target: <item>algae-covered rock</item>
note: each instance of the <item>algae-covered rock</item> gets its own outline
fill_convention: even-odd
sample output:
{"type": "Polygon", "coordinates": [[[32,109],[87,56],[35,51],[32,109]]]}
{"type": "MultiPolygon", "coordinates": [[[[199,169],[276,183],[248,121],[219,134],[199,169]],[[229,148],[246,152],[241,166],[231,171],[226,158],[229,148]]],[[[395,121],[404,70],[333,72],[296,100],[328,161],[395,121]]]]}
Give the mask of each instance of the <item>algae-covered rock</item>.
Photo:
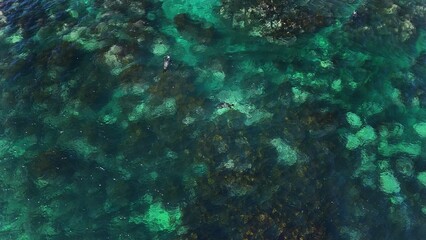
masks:
{"type": "Polygon", "coordinates": [[[342,80],[340,79],[335,80],[333,81],[331,86],[334,91],[339,92],[342,90],[342,80]]]}
{"type": "Polygon", "coordinates": [[[192,17],[193,19],[206,21],[210,23],[216,23],[218,20],[217,15],[215,15],[215,9],[220,6],[220,0],[208,0],[210,1],[196,0],[189,1],[181,0],[164,0],[162,6],[164,13],[167,18],[172,19],[178,14],[185,13],[192,17]]]}
{"type": "Polygon", "coordinates": [[[366,126],[358,131],[356,134],[348,134],[346,137],[347,141],[346,145],[346,149],[353,150],[361,146],[364,146],[369,144],[373,142],[376,138],[377,137],[374,130],[371,126],[366,126]]]}
{"type": "Polygon", "coordinates": [[[135,107],[133,111],[128,117],[129,121],[136,121],[140,119],[148,110],[148,109],[145,102],[142,102],[136,106],[135,107]]]}
{"type": "Polygon", "coordinates": [[[360,177],[364,186],[367,186],[375,189],[377,180],[376,177],[376,172],[377,168],[376,163],[376,158],[375,154],[369,154],[365,151],[367,150],[362,150],[361,153],[361,162],[360,162],[358,167],[355,171],[353,175],[355,177],[360,177]]]}
{"type": "Polygon", "coordinates": [[[253,124],[262,122],[264,120],[272,118],[273,114],[263,110],[259,110],[258,109],[251,111],[248,115],[247,113],[246,119],[244,123],[248,126],[253,125],[253,124]]]}
{"type": "Polygon", "coordinates": [[[414,165],[413,161],[409,158],[403,157],[404,158],[399,158],[396,162],[396,169],[402,174],[407,177],[411,177],[413,175],[414,171],[414,165]]]}
{"type": "Polygon", "coordinates": [[[348,112],[346,115],[346,119],[347,121],[352,127],[357,128],[361,126],[362,124],[361,118],[356,114],[351,112],[348,112]]]}
{"type": "Polygon", "coordinates": [[[302,90],[296,87],[294,87],[292,88],[293,98],[296,103],[302,103],[306,101],[309,95],[308,92],[302,90]]]}
{"type": "Polygon", "coordinates": [[[176,100],[173,98],[168,98],[164,100],[162,104],[156,107],[150,112],[148,114],[148,118],[157,118],[157,117],[173,115],[175,114],[177,109],[176,100]]]}
{"type": "MultiPolygon", "coordinates": [[[[299,36],[303,34],[316,32],[328,25],[332,22],[327,13],[329,9],[323,6],[320,8],[314,4],[306,4],[311,7],[300,7],[297,1],[245,1],[244,4],[237,4],[237,2],[229,0],[222,0],[222,5],[219,13],[225,18],[230,19],[233,27],[243,29],[249,32],[251,36],[260,36],[265,38],[271,42],[281,44],[286,44],[293,41],[299,36]]],[[[333,5],[333,10],[339,11],[337,5],[333,5]]]]}
{"type": "Polygon", "coordinates": [[[276,138],[270,141],[270,142],[275,148],[278,154],[278,162],[284,165],[286,165],[290,166],[296,163],[298,159],[298,155],[299,155],[296,150],[295,150],[283,140],[280,138],[276,138]]]}
{"type": "Polygon", "coordinates": [[[421,151],[421,145],[416,143],[400,142],[402,143],[396,144],[390,144],[386,141],[383,141],[379,143],[378,150],[379,153],[384,156],[391,156],[400,153],[404,153],[409,155],[410,156],[416,156],[420,155],[421,151]]]}
{"type": "Polygon", "coordinates": [[[390,172],[384,172],[380,174],[380,178],[381,190],[384,192],[389,194],[396,193],[400,192],[400,185],[398,181],[394,175],[390,172]]]}
{"type": "Polygon", "coordinates": [[[346,146],[347,149],[352,150],[357,148],[361,145],[361,141],[354,135],[353,134],[349,134],[347,137],[347,141],[346,146]]]}
{"type": "Polygon", "coordinates": [[[356,137],[360,140],[363,145],[370,143],[375,140],[377,136],[376,135],[374,129],[370,126],[365,126],[365,127],[361,129],[356,133],[356,137]]]}
{"type": "Polygon", "coordinates": [[[417,179],[422,185],[426,187],[426,172],[421,172],[417,175],[417,179]]]}
{"type": "Polygon", "coordinates": [[[152,47],[152,50],[153,54],[157,55],[158,56],[162,56],[166,54],[169,49],[169,46],[164,43],[163,43],[159,41],[155,43],[154,43],[152,47]]]}
{"type": "Polygon", "coordinates": [[[135,216],[131,217],[129,221],[138,224],[142,224],[146,225],[149,230],[153,232],[157,232],[164,231],[169,232],[174,231],[180,226],[181,222],[182,213],[181,213],[180,209],[170,210],[165,209],[160,202],[156,202],[151,205],[148,210],[144,215],[140,216],[135,216]]]}
{"type": "Polygon", "coordinates": [[[130,113],[129,118],[128,116],[129,121],[136,121],[142,118],[150,119],[154,119],[163,116],[169,116],[175,114],[176,110],[176,100],[173,98],[168,98],[163,101],[163,103],[159,105],[154,107],[149,105],[150,101],[143,101],[139,104],[135,106],[134,110],[130,113]]]}
{"type": "Polygon", "coordinates": [[[422,123],[418,123],[413,126],[414,129],[418,135],[422,138],[426,138],[426,122],[420,122],[422,123]]]}

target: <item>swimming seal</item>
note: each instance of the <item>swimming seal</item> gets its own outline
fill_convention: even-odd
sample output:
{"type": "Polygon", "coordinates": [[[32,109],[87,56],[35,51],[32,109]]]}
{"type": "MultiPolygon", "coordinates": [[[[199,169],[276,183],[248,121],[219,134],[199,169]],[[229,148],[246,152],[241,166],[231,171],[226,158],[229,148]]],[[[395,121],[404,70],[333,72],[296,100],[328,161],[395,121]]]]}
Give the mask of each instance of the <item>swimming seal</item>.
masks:
{"type": "Polygon", "coordinates": [[[232,109],[234,106],[235,105],[230,103],[224,102],[222,102],[218,104],[216,108],[219,109],[228,108],[232,109]]]}
{"type": "Polygon", "coordinates": [[[168,68],[170,64],[171,59],[172,58],[168,55],[164,57],[163,62],[163,71],[167,71],[168,68]]]}

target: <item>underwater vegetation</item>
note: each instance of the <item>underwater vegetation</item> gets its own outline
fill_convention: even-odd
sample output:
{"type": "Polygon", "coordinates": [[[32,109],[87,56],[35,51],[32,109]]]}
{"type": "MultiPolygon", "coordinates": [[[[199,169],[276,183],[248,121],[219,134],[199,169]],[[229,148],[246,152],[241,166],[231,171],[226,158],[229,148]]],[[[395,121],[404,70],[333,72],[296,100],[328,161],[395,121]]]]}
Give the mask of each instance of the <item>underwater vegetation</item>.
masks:
{"type": "Polygon", "coordinates": [[[278,239],[421,239],[426,233],[426,154],[426,7],[423,1],[388,0],[323,1],[221,0],[141,0],[22,1],[0,0],[0,193],[0,239],[278,239]],[[169,55],[170,65],[162,67],[169,55]]]}

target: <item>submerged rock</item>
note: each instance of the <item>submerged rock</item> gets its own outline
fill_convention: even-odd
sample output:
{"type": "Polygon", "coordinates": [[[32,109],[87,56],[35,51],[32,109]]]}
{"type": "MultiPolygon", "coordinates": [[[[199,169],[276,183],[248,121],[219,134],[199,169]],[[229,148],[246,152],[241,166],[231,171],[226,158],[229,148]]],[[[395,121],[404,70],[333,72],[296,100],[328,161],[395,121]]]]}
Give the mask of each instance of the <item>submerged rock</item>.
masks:
{"type": "Polygon", "coordinates": [[[380,182],[382,191],[389,194],[396,193],[400,192],[400,185],[398,181],[392,173],[388,172],[385,172],[380,174],[380,182]]]}
{"type": "Polygon", "coordinates": [[[278,154],[278,162],[281,164],[290,166],[296,163],[300,158],[300,154],[293,148],[290,145],[280,138],[275,138],[270,141],[270,142],[275,148],[278,154]]]}
{"type": "Polygon", "coordinates": [[[223,3],[220,10],[221,15],[229,19],[232,23],[233,27],[240,28],[246,30],[250,35],[264,37],[269,41],[275,43],[286,44],[293,39],[298,37],[303,34],[315,32],[329,25],[333,22],[329,12],[324,11],[317,6],[311,5],[311,9],[305,6],[301,6],[295,1],[288,0],[284,1],[254,1],[243,4],[236,4],[232,1],[228,0],[222,0],[223,3]]]}

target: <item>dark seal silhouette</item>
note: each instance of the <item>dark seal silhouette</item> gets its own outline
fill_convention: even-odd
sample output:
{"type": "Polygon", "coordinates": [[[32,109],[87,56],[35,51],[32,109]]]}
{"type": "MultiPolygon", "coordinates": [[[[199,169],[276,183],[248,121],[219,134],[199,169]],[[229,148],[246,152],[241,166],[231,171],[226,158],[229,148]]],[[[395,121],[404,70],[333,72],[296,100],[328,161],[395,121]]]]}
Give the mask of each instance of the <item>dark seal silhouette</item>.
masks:
{"type": "Polygon", "coordinates": [[[168,67],[169,68],[171,60],[171,57],[168,55],[164,57],[163,62],[163,71],[167,71],[168,67]]]}
{"type": "Polygon", "coordinates": [[[225,102],[221,102],[215,107],[218,109],[228,108],[232,109],[234,106],[234,104],[229,103],[225,102]]]}

